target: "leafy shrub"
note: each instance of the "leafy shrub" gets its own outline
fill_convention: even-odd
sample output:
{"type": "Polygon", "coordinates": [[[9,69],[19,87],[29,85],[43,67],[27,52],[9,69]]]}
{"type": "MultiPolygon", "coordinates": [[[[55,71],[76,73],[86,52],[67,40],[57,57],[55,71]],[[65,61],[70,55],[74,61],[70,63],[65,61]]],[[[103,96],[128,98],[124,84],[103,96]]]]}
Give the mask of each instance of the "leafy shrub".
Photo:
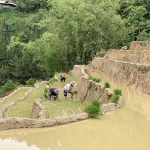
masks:
{"type": "Polygon", "coordinates": [[[26,85],[29,86],[34,86],[34,85],[36,81],[35,79],[31,78],[30,79],[26,81],[26,85]]]}
{"type": "Polygon", "coordinates": [[[3,97],[4,95],[4,91],[1,86],[0,91],[0,97],[3,97]]]}
{"type": "Polygon", "coordinates": [[[5,95],[5,93],[11,91],[13,91],[18,85],[18,83],[14,83],[12,80],[8,80],[4,85],[0,87],[0,97],[6,96],[5,95]]]}
{"type": "Polygon", "coordinates": [[[113,103],[117,103],[119,99],[119,95],[113,95],[112,97],[112,101],[113,103]]]}
{"type": "Polygon", "coordinates": [[[110,88],[110,84],[107,82],[104,83],[104,88],[110,88]]]}
{"type": "Polygon", "coordinates": [[[91,118],[97,118],[97,117],[99,114],[100,110],[100,106],[101,106],[99,101],[97,100],[96,100],[92,101],[92,103],[88,106],[87,107],[86,109],[85,107],[85,112],[87,112],[91,118]]]}
{"type": "Polygon", "coordinates": [[[16,84],[11,80],[8,80],[3,86],[2,88],[4,92],[11,91],[15,89],[16,88],[16,84]]]}
{"type": "Polygon", "coordinates": [[[122,95],[122,91],[120,89],[116,89],[113,91],[115,95],[122,95]]]}
{"type": "Polygon", "coordinates": [[[95,77],[89,76],[89,80],[95,81],[95,82],[99,83],[100,81],[100,79],[95,77]]]}

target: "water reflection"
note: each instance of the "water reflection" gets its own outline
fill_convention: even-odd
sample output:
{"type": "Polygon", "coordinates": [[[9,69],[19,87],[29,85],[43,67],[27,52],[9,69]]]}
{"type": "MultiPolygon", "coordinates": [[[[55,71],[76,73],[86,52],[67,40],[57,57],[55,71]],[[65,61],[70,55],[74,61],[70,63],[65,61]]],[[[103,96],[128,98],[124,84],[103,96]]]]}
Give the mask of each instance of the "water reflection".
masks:
{"type": "MultiPolygon", "coordinates": [[[[40,148],[36,145],[30,145],[25,141],[19,141],[16,139],[11,138],[7,138],[5,139],[0,139],[0,149],[3,150],[54,150],[51,148],[40,148]]],[[[58,143],[56,145],[55,150],[62,150],[62,145],[59,140],[58,143]]]]}
{"type": "Polygon", "coordinates": [[[35,145],[28,146],[26,142],[25,141],[23,142],[19,142],[16,140],[9,138],[8,139],[0,140],[0,149],[3,150],[42,150],[40,149],[35,145]]]}

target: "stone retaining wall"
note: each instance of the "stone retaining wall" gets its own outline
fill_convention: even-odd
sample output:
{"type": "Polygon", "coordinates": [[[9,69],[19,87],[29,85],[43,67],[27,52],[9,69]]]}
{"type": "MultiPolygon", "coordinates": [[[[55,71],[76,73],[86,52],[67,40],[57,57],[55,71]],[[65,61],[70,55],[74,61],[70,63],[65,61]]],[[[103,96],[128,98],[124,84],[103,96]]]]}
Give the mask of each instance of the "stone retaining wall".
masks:
{"type": "Polygon", "coordinates": [[[83,103],[89,103],[93,100],[98,99],[102,102],[101,113],[102,114],[104,114],[111,111],[115,111],[117,109],[121,107],[123,107],[124,103],[122,96],[121,95],[117,104],[111,102],[111,96],[113,95],[113,91],[112,93],[111,89],[106,89],[100,84],[95,82],[88,79],[88,75],[85,72],[86,69],[85,66],[79,66],[75,65],[71,73],[73,75],[76,80],[78,84],[78,88],[79,98],[83,103]]]}
{"type": "Polygon", "coordinates": [[[131,43],[130,50],[150,50],[150,41],[134,41],[131,43]]]}
{"type": "Polygon", "coordinates": [[[126,61],[134,63],[149,64],[150,64],[150,51],[146,50],[139,51],[131,50],[111,50],[109,51],[108,51],[106,55],[103,57],[106,59],[111,59],[121,61],[126,61]]]}
{"type": "Polygon", "coordinates": [[[122,97],[121,95],[117,104],[116,103],[112,103],[102,104],[101,111],[102,116],[103,115],[108,112],[118,110],[116,109],[120,108],[124,106],[124,101],[122,97]]]}
{"type": "Polygon", "coordinates": [[[87,67],[89,71],[94,72],[101,74],[101,73],[105,74],[111,78],[112,79],[116,81],[118,81],[125,85],[131,85],[137,88],[143,92],[149,94],[150,94],[150,65],[142,65],[137,63],[133,63],[122,61],[118,61],[109,59],[99,58],[95,58],[87,67]]]}
{"type": "Polygon", "coordinates": [[[88,75],[86,74],[84,70],[85,70],[85,66],[79,66],[75,65],[73,69],[71,73],[72,73],[73,76],[76,80],[78,84],[77,84],[79,96],[80,101],[86,103],[88,103],[92,101],[93,100],[98,99],[103,103],[108,103],[112,94],[111,90],[109,89],[104,89],[104,87],[99,83],[94,82],[94,81],[88,79],[88,75]]]}
{"type": "Polygon", "coordinates": [[[43,106],[41,102],[43,101],[40,99],[38,100],[36,100],[33,105],[32,112],[32,118],[35,119],[44,119],[48,118],[48,113],[47,109],[43,106]]]}
{"type": "Polygon", "coordinates": [[[4,116],[4,114],[6,111],[17,103],[17,100],[13,100],[15,101],[12,101],[8,104],[3,107],[4,108],[0,109],[0,118],[3,118],[4,116]]]}
{"type": "Polygon", "coordinates": [[[4,118],[0,119],[0,130],[14,129],[23,128],[33,128],[50,127],[60,125],[62,125],[70,123],[79,121],[83,120],[88,119],[88,114],[86,113],[78,113],[80,114],[69,116],[59,117],[52,119],[37,119],[21,118],[4,118]]]}

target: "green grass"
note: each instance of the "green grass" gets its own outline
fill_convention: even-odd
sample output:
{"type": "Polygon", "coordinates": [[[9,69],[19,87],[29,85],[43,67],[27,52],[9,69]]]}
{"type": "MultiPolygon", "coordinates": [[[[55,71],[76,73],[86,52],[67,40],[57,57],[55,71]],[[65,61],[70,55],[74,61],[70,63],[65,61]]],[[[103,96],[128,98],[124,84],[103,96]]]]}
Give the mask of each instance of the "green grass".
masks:
{"type": "Polygon", "coordinates": [[[0,103],[0,109],[4,107],[5,105],[9,104],[12,100],[16,100],[24,96],[24,94],[30,89],[26,87],[24,88],[22,88],[22,89],[18,91],[10,97],[9,97],[6,99],[5,100],[3,103],[0,103]]]}
{"type": "MultiPolygon", "coordinates": [[[[56,87],[60,90],[58,100],[54,101],[55,100],[49,100],[45,98],[44,102],[43,100],[43,105],[45,106],[49,113],[49,118],[52,118],[60,116],[71,115],[81,112],[83,112],[85,108],[86,107],[82,104],[80,102],[78,99],[77,92],[75,93],[73,101],[70,97],[70,94],[68,94],[68,97],[66,101],[63,95],[63,89],[66,84],[72,82],[70,81],[74,81],[74,78],[72,76],[68,75],[67,74],[67,78],[65,83],[61,83],[60,80],[51,84],[48,85],[51,87],[56,87]]],[[[74,87],[74,91],[77,91],[77,89],[78,88],[74,87]]],[[[58,80],[59,78],[59,74],[57,74],[58,80]]]]}
{"type": "Polygon", "coordinates": [[[20,101],[15,105],[6,111],[5,116],[6,117],[23,117],[30,118],[31,116],[32,109],[34,101],[39,98],[43,95],[43,90],[46,84],[47,83],[42,83],[41,86],[40,84],[38,89],[34,89],[25,100],[20,101]]]}
{"type": "Polygon", "coordinates": [[[60,116],[72,115],[80,112],[83,112],[85,108],[86,107],[79,102],[80,101],[76,101],[68,100],[60,99],[55,101],[53,100],[45,100],[43,103],[43,104],[47,109],[49,113],[49,118],[52,118],[60,116]]]}

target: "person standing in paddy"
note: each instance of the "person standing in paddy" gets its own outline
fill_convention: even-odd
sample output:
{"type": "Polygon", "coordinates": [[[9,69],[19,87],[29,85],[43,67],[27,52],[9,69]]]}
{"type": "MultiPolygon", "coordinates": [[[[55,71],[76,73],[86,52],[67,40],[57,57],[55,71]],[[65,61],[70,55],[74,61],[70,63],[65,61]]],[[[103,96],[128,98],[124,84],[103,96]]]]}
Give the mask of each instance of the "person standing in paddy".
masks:
{"type": "Polygon", "coordinates": [[[67,98],[67,94],[70,93],[71,95],[72,100],[73,98],[73,92],[72,91],[75,84],[75,81],[74,81],[70,83],[66,85],[65,84],[64,91],[64,96],[66,100],[67,98]]]}
{"type": "Polygon", "coordinates": [[[60,77],[61,82],[65,82],[66,80],[66,73],[62,73],[61,72],[60,77]]]}

